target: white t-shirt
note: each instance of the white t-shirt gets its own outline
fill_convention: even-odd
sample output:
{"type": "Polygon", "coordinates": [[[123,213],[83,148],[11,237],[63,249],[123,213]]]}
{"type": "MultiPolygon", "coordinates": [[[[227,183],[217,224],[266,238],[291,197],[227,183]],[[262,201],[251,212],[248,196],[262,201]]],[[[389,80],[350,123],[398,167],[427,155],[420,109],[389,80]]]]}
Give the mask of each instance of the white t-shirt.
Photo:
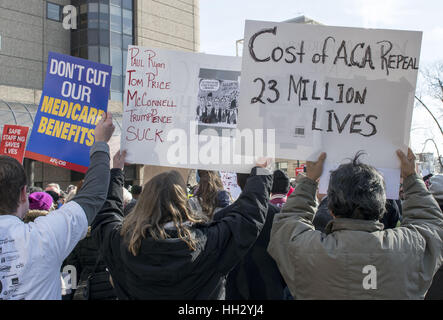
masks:
{"type": "Polygon", "coordinates": [[[70,201],[59,209],[52,212],[45,216],[39,217],[33,222],[25,224],[18,217],[11,215],[0,215],[0,299],[23,300],[61,300],[61,292],[60,269],[63,262],[79,241],[86,236],[88,225],[85,213],[81,206],[74,201],[70,201]]]}

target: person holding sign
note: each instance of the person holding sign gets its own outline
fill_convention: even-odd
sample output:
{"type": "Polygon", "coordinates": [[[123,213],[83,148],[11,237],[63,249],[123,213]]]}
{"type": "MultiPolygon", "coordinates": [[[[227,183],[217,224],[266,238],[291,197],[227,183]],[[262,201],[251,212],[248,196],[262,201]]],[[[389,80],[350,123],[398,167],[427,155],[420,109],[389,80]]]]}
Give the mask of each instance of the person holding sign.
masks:
{"type": "Polygon", "coordinates": [[[89,226],[105,201],[108,188],[109,174],[109,147],[107,143],[111,137],[114,130],[111,113],[97,124],[95,131],[95,143],[90,150],[90,165],[85,177],[82,188],[72,200],[61,208],[26,224],[22,221],[29,209],[29,203],[27,191],[27,180],[24,169],[18,161],[6,156],[0,156],[0,231],[2,244],[0,254],[1,261],[13,262],[14,266],[19,266],[14,271],[15,275],[8,282],[4,282],[0,294],[3,299],[50,300],[61,300],[60,268],[64,260],[80,240],[85,237],[89,226]]]}
{"type": "Polygon", "coordinates": [[[342,165],[331,174],[328,192],[328,207],[335,219],[328,224],[324,233],[314,230],[313,220],[317,204],[315,198],[318,179],[322,173],[326,154],[322,153],[317,162],[307,162],[307,176],[302,178],[280,213],[275,216],[268,252],[275,259],[284,278],[295,299],[423,299],[432,282],[433,277],[443,261],[443,214],[435,200],[426,188],[421,178],[415,171],[415,157],[410,148],[407,156],[398,149],[397,154],[401,161],[401,173],[404,180],[405,199],[403,209],[403,219],[400,227],[393,229],[383,230],[383,224],[377,221],[384,214],[386,198],[383,178],[373,167],[358,162],[357,156],[351,163],[342,165]]]}
{"type": "Polygon", "coordinates": [[[117,153],[114,159],[114,167],[111,171],[111,181],[107,201],[91,227],[102,246],[102,254],[110,271],[118,298],[123,300],[132,299],[158,299],[191,300],[224,299],[224,278],[235,265],[239,262],[256,240],[265,222],[272,179],[270,172],[262,166],[253,168],[242,194],[225,217],[219,221],[205,224],[202,216],[197,216],[190,208],[187,200],[186,185],[179,173],[175,171],[170,171],[157,175],[145,184],[135,207],[127,217],[123,217],[123,198],[122,191],[124,180],[123,169],[126,155],[117,153]]]}

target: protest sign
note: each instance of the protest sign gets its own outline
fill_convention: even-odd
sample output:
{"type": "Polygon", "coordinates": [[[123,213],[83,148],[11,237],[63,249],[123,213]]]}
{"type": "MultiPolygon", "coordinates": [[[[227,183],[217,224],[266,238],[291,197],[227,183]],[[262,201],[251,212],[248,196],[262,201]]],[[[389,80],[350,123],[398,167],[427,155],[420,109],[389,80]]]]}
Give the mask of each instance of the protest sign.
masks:
{"type": "Polygon", "coordinates": [[[94,131],[99,119],[107,110],[112,68],[109,66],[66,55],[50,52],[48,58],[48,63],[46,77],[38,111],[36,115],[30,139],[26,150],[25,157],[81,172],[86,172],[89,165],[89,151],[95,140],[94,131]]]}
{"type": "Polygon", "coordinates": [[[297,177],[300,173],[304,173],[304,167],[305,167],[303,164],[302,166],[295,168],[295,174],[297,177]]]}
{"type": "Polygon", "coordinates": [[[237,177],[236,173],[221,171],[220,170],[220,174],[223,185],[225,190],[229,192],[231,196],[234,201],[238,198],[241,193],[241,188],[238,186],[237,181],[237,177]]]}
{"type": "Polygon", "coordinates": [[[1,143],[0,146],[0,154],[9,156],[16,159],[21,163],[23,162],[24,153],[25,149],[28,132],[29,128],[27,127],[15,125],[4,125],[1,143]]]}
{"type": "Polygon", "coordinates": [[[249,171],[253,163],[246,164],[240,160],[236,162],[234,153],[235,133],[238,122],[238,102],[241,62],[240,58],[130,46],[129,45],[124,98],[124,109],[121,148],[127,150],[127,162],[133,163],[196,169],[238,171],[249,171]]]}
{"type": "Polygon", "coordinates": [[[240,129],[249,128],[275,129],[275,153],[277,158],[300,160],[316,160],[321,151],[327,152],[326,166],[332,167],[354,156],[361,149],[367,154],[361,160],[380,169],[387,169],[386,182],[399,185],[399,161],[394,151],[399,148],[406,152],[409,140],[414,95],[420,54],[422,32],[350,28],[250,21],[246,21],[242,68],[239,120],[240,129]]]}

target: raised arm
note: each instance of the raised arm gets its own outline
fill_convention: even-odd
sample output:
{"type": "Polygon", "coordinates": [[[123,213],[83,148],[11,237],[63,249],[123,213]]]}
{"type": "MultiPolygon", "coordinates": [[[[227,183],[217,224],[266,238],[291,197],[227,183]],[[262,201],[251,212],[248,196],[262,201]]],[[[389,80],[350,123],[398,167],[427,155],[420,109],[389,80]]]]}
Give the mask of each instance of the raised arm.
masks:
{"type": "Polygon", "coordinates": [[[421,177],[415,172],[415,156],[409,148],[407,157],[400,151],[397,152],[402,164],[401,168],[403,179],[403,186],[405,194],[405,199],[403,203],[403,217],[401,226],[419,232],[425,241],[425,256],[423,260],[423,268],[425,273],[431,276],[436,272],[443,255],[443,215],[436,201],[427,189],[421,177]]]}
{"type": "Polygon", "coordinates": [[[275,215],[268,248],[268,252],[274,259],[278,265],[279,269],[285,280],[290,279],[292,261],[290,261],[291,257],[289,248],[294,241],[303,241],[308,243],[321,236],[321,232],[315,231],[313,220],[317,207],[316,195],[317,185],[317,179],[322,175],[324,161],[326,157],[326,153],[322,153],[316,162],[307,162],[307,169],[306,176],[299,181],[294,191],[290,196],[280,212],[275,215]]]}
{"type": "Polygon", "coordinates": [[[72,201],[73,201],[80,205],[86,214],[88,225],[90,225],[106,199],[110,174],[109,172],[110,164],[109,147],[107,143],[110,139],[114,130],[114,127],[112,123],[112,117],[110,113],[108,113],[106,118],[103,118],[97,125],[95,131],[95,142],[90,151],[90,165],[86,174],[82,187],[72,201]]]}
{"type": "Polygon", "coordinates": [[[100,245],[108,233],[116,226],[120,225],[123,219],[123,197],[124,175],[123,171],[126,151],[121,152],[119,151],[113,156],[113,167],[110,172],[110,178],[109,187],[106,200],[92,224],[92,229],[94,236],[98,241],[100,245]]]}
{"type": "Polygon", "coordinates": [[[29,232],[37,232],[41,234],[41,246],[45,248],[45,252],[54,254],[46,254],[45,257],[56,257],[61,264],[76,245],[86,234],[88,227],[103,204],[107,193],[109,177],[109,148],[107,144],[114,130],[112,122],[112,117],[109,113],[106,118],[104,118],[97,124],[95,132],[96,143],[92,146],[90,153],[90,165],[86,174],[84,183],[82,188],[74,199],[58,209],[28,225],[29,232]]]}
{"type": "Polygon", "coordinates": [[[208,237],[207,250],[218,254],[212,256],[219,272],[226,275],[240,260],[254,243],[262,230],[266,217],[271,186],[272,186],[272,176],[268,169],[257,167],[252,169],[251,176],[247,179],[246,186],[237,201],[230,206],[230,211],[220,220],[212,223],[208,228],[208,237]]]}

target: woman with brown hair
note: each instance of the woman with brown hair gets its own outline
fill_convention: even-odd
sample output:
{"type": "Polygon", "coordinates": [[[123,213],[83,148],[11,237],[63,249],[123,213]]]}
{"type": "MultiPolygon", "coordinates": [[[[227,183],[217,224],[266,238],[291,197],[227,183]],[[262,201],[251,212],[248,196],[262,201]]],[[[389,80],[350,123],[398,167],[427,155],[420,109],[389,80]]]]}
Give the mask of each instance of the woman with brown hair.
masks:
{"type": "Polygon", "coordinates": [[[197,170],[197,174],[200,180],[197,189],[193,197],[189,199],[189,203],[193,211],[200,215],[205,216],[212,220],[214,213],[221,209],[226,207],[231,204],[232,200],[229,192],[225,191],[221,178],[217,171],[197,170]]]}
{"type": "Polygon", "coordinates": [[[224,278],[247,252],[249,248],[256,240],[263,226],[266,214],[272,179],[269,171],[259,167],[254,168],[243,192],[239,199],[232,207],[231,213],[219,221],[209,223],[205,223],[206,218],[195,214],[190,208],[187,199],[186,184],[178,172],[171,171],[157,175],[146,183],[135,207],[127,217],[123,218],[122,190],[124,179],[122,169],[124,165],[124,156],[117,154],[114,158],[114,167],[111,171],[111,181],[106,202],[93,224],[93,231],[102,247],[102,253],[113,280],[118,299],[171,299],[175,300],[206,299],[224,299],[224,278]]]}

